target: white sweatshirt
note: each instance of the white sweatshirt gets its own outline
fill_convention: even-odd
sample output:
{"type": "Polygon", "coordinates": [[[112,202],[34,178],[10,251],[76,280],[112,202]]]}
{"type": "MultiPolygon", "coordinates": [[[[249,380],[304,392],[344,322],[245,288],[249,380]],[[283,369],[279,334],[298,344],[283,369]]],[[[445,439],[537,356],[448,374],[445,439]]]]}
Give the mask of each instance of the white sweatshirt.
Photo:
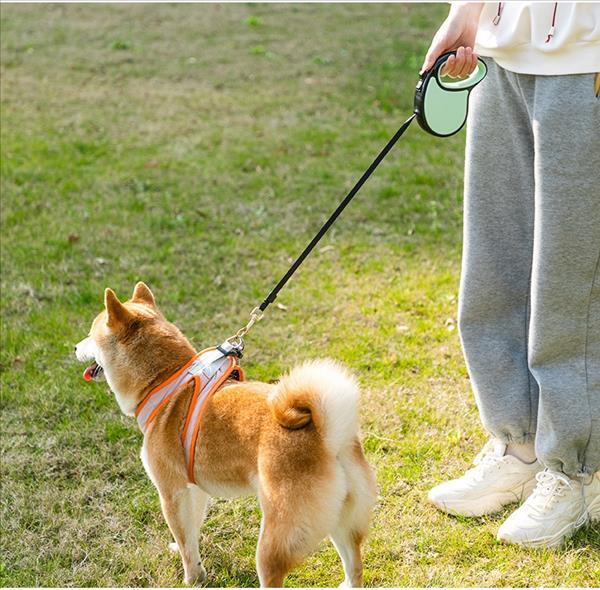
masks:
{"type": "Polygon", "coordinates": [[[486,2],[480,17],[475,49],[479,55],[491,57],[503,68],[518,73],[545,75],[555,75],[600,72],[600,2],[533,2],[486,2]]]}

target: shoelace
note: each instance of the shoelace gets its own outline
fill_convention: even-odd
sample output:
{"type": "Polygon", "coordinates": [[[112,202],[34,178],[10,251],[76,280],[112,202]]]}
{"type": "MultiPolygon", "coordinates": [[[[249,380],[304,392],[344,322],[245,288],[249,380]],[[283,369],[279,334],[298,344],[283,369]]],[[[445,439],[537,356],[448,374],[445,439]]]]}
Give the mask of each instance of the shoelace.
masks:
{"type": "Polygon", "coordinates": [[[471,474],[475,476],[477,480],[481,480],[487,473],[493,469],[499,469],[501,465],[505,462],[506,458],[505,456],[499,456],[494,453],[494,441],[489,440],[480,452],[475,458],[474,463],[475,467],[470,470],[471,474]]]}
{"type": "MultiPolygon", "coordinates": [[[[567,477],[559,473],[548,470],[536,474],[536,479],[538,484],[528,501],[530,505],[536,508],[542,513],[546,512],[558,499],[563,497],[568,489],[573,491],[573,485],[567,477]]],[[[589,518],[588,510],[584,509],[575,523],[576,528],[583,526],[589,518]]]]}
{"type": "Polygon", "coordinates": [[[530,499],[530,503],[543,511],[549,509],[559,498],[563,497],[568,489],[573,490],[572,485],[567,477],[555,472],[549,470],[545,470],[536,474],[537,485],[530,499]]]}
{"type": "Polygon", "coordinates": [[[493,454],[494,449],[495,445],[495,440],[491,439],[486,442],[486,443],[480,452],[476,456],[474,460],[474,465],[478,465],[488,457],[492,457],[501,458],[493,454]]]}

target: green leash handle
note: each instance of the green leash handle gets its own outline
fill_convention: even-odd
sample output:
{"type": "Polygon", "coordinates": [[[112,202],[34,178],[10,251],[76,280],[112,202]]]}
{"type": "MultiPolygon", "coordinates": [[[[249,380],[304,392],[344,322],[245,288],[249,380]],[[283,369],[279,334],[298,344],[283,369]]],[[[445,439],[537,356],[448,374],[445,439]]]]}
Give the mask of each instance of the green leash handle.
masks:
{"type": "Polygon", "coordinates": [[[470,92],[483,80],[487,73],[487,67],[484,61],[478,58],[477,65],[474,71],[467,77],[463,79],[450,78],[449,76],[442,76],[441,72],[445,63],[454,52],[449,52],[440,56],[430,70],[423,73],[420,78],[415,89],[414,110],[417,120],[422,129],[435,136],[442,137],[448,137],[460,131],[466,122],[470,92]]]}

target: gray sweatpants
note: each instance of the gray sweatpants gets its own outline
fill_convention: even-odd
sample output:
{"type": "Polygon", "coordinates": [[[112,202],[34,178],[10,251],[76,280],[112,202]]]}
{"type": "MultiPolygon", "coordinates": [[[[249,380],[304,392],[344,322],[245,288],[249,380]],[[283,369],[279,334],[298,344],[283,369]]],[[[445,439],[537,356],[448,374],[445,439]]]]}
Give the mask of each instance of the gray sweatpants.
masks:
{"type": "Polygon", "coordinates": [[[459,328],[467,365],[484,427],[494,436],[506,442],[535,441],[537,456],[545,466],[572,476],[600,471],[600,101],[594,96],[594,75],[537,76],[511,73],[488,58],[489,76],[472,92],[467,131],[463,262],[459,302],[459,328]]]}

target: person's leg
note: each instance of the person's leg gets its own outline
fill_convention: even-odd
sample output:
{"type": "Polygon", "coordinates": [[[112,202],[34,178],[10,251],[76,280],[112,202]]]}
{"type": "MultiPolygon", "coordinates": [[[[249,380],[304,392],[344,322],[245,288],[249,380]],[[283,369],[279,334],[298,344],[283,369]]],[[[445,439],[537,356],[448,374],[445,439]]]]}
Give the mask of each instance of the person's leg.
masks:
{"type": "MultiPolygon", "coordinates": [[[[469,374],[484,426],[496,440],[489,442],[476,460],[476,466],[457,479],[445,482],[431,489],[427,498],[436,506],[449,513],[474,516],[496,512],[505,505],[525,498],[535,486],[535,475],[542,467],[536,460],[533,446],[537,412],[537,386],[528,369],[527,341],[530,276],[533,246],[534,181],[533,138],[530,112],[517,76],[488,60],[488,77],[472,93],[467,132],[463,260],[459,304],[459,328],[469,374]]],[[[529,79],[527,94],[533,93],[533,76],[529,79]]]]}
{"type": "Polygon", "coordinates": [[[538,475],[538,484],[533,494],[499,529],[499,540],[535,547],[559,546],[569,534],[590,520],[600,517],[600,473],[593,474],[600,469],[600,154],[600,105],[593,92],[593,75],[536,76],[533,106],[533,129],[535,140],[535,222],[529,350],[530,369],[540,387],[536,448],[538,456],[548,470],[538,475]]]}
{"type": "Polygon", "coordinates": [[[465,357],[473,389],[484,427],[496,438],[506,443],[533,443],[535,437],[538,393],[537,386],[528,369],[527,348],[530,278],[533,248],[534,204],[534,150],[531,117],[523,91],[518,76],[499,67],[490,59],[488,76],[472,94],[467,133],[465,184],[463,260],[459,299],[459,329],[465,357]]]}
{"type": "Polygon", "coordinates": [[[536,447],[539,457],[547,467],[573,477],[582,472],[593,473],[600,469],[600,112],[600,103],[594,94],[593,74],[583,75],[537,77],[533,115],[534,121],[536,202],[531,316],[529,344],[531,370],[540,387],[540,398],[536,447]]]}

